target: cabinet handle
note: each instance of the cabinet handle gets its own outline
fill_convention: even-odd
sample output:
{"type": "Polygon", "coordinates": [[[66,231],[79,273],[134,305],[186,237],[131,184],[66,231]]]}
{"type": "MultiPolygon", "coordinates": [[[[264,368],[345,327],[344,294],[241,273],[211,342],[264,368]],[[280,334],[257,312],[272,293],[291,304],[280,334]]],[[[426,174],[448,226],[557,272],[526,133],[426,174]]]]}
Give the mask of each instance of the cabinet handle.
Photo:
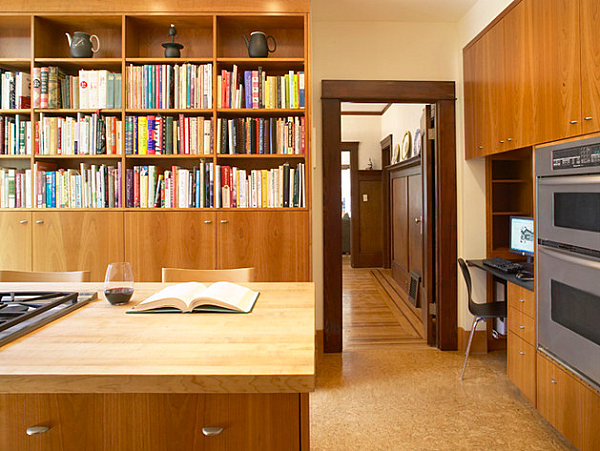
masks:
{"type": "Polygon", "coordinates": [[[584,118],[584,120],[589,121],[593,119],[593,118],[592,116],[588,116],[584,118]]]}
{"type": "Polygon", "coordinates": [[[208,437],[219,435],[223,430],[223,428],[219,427],[203,427],[202,430],[203,435],[207,436],[208,437]]]}
{"type": "Polygon", "coordinates": [[[44,222],[44,220],[36,220],[36,222],[35,220],[36,224],[43,224],[44,222]]]}
{"type": "Polygon", "coordinates": [[[483,146],[478,146],[479,149],[483,149],[483,146]]]}
{"type": "Polygon", "coordinates": [[[415,217],[414,220],[415,223],[420,223],[422,219],[419,217],[415,217]]]}
{"type": "Polygon", "coordinates": [[[519,351],[520,356],[521,355],[522,355],[526,354],[522,351],[519,351]]]}
{"type": "Polygon", "coordinates": [[[27,224],[28,222],[28,220],[20,220],[19,223],[22,224],[27,224]]]}
{"type": "Polygon", "coordinates": [[[509,142],[513,140],[512,138],[507,138],[507,142],[508,140],[509,142]]]}
{"type": "Polygon", "coordinates": [[[524,329],[526,327],[523,325],[519,325],[520,330],[521,329],[524,329]]]}
{"type": "Polygon", "coordinates": [[[575,120],[572,120],[568,123],[572,124],[576,124],[579,122],[575,120]]]}
{"type": "Polygon", "coordinates": [[[220,220],[220,223],[224,224],[228,223],[228,220],[220,220]]]}
{"type": "Polygon", "coordinates": [[[499,141],[501,144],[505,142],[504,140],[501,140],[499,141]]]}
{"type": "Polygon", "coordinates": [[[524,303],[525,301],[525,300],[520,298],[519,301],[519,302],[524,303]]]}
{"type": "Polygon", "coordinates": [[[204,224],[211,224],[212,222],[212,220],[206,220],[205,219],[204,224]]]}
{"type": "Polygon", "coordinates": [[[38,435],[47,432],[50,428],[51,427],[41,426],[33,426],[27,428],[26,432],[28,436],[38,435]]]}
{"type": "Polygon", "coordinates": [[[550,378],[550,382],[553,384],[557,384],[557,382],[554,378],[550,378]]]}

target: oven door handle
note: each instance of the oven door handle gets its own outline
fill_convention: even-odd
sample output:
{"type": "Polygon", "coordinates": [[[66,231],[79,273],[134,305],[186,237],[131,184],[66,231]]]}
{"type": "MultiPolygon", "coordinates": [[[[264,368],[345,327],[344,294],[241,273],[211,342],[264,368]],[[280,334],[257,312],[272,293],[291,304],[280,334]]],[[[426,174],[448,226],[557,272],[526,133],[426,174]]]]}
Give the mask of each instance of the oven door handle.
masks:
{"type": "Polygon", "coordinates": [[[554,177],[539,177],[537,182],[539,186],[554,185],[574,185],[589,184],[600,183],[600,175],[588,175],[572,176],[568,176],[554,177]]]}
{"type": "Polygon", "coordinates": [[[574,253],[547,247],[548,246],[538,245],[538,250],[541,254],[545,254],[551,257],[557,258],[570,263],[588,268],[598,270],[600,271],[600,261],[592,257],[580,257],[574,253]]]}

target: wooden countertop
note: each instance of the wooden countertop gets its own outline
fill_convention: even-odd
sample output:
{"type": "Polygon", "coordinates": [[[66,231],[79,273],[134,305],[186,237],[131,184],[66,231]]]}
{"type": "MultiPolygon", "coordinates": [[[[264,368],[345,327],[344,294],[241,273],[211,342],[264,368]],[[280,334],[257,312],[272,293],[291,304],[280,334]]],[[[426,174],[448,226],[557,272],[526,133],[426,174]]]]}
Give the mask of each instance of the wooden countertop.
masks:
{"type": "MultiPolygon", "coordinates": [[[[140,283],[135,286],[133,301],[124,306],[111,306],[100,293],[99,299],[35,331],[0,348],[0,393],[271,393],[309,392],[315,388],[315,288],[313,283],[255,283],[243,284],[261,293],[251,314],[124,314],[129,308],[165,285],[160,283],[140,283]]],[[[87,291],[102,290],[102,284],[94,283],[0,283],[0,291],[17,290],[60,290],[87,291]]]]}

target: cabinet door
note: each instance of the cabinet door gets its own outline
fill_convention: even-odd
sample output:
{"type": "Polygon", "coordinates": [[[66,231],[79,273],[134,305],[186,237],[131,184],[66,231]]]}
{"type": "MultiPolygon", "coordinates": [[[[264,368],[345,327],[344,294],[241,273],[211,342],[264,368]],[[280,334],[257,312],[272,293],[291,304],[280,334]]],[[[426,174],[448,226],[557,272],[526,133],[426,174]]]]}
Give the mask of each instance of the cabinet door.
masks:
{"type": "Polygon", "coordinates": [[[598,31],[600,27],[600,2],[597,0],[581,0],[580,7],[581,33],[581,59],[582,65],[581,69],[582,91],[582,120],[583,133],[588,133],[595,132],[600,130],[600,39],[598,36],[598,31]]]}
{"type": "MultiPolygon", "coordinates": [[[[520,338],[510,330],[508,334],[507,353],[507,373],[508,377],[520,390],[522,395],[535,406],[536,404],[536,354],[535,347],[529,344],[520,338]]],[[[509,316],[509,321],[513,320],[509,316]]]]}
{"type": "Polygon", "coordinates": [[[533,36],[532,27],[533,19],[532,0],[523,0],[503,18],[504,28],[504,52],[505,68],[504,73],[505,81],[503,98],[505,102],[503,139],[505,140],[506,151],[532,145],[535,139],[533,126],[535,113],[534,106],[534,63],[537,56],[533,54],[533,36]]]}
{"type": "Polygon", "coordinates": [[[41,212],[35,211],[33,215],[33,271],[68,271],[83,270],[90,271],[90,281],[104,281],[106,267],[110,262],[123,261],[124,254],[123,235],[123,212],[77,212],[73,211],[55,212],[41,212]]]}
{"type": "Polygon", "coordinates": [[[400,177],[396,177],[391,180],[391,195],[390,197],[392,217],[392,231],[391,235],[392,241],[392,277],[405,289],[407,289],[407,275],[409,271],[408,246],[408,179],[405,175],[400,177]]]}
{"type": "Polygon", "coordinates": [[[410,271],[417,271],[423,278],[423,216],[423,203],[422,178],[419,173],[418,175],[412,175],[408,177],[409,208],[408,215],[408,231],[409,267],[410,271]]]}
{"type": "Polygon", "coordinates": [[[310,281],[309,266],[310,255],[308,213],[304,211],[261,211],[257,212],[247,211],[240,212],[221,212],[217,213],[218,227],[217,239],[218,247],[218,267],[223,269],[241,267],[255,267],[255,281],[310,281]]]}
{"type": "Polygon", "coordinates": [[[579,13],[579,0],[544,0],[542,1],[533,1],[533,24],[535,67],[534,99],[536,108],[534,120],[535,128],[535,143],[541,143],[581,134],[581,81],[579,13]]]}
{"type": "Polygon", "coordinates": [[[7,270],[30,271],[31,267],[32,236],[31,233],[31,212],[10,212],[2,211],[0,214],[0,244],[0,269],[7,270]]]}
{"type": "Polygon", "coordinates": [[[136,281],[151,281],[158,282],[162,280],[161,267],[171,267],[193,269],[216,269],[215,254],[216,250],[215,237],[215,213],[210,212],[186,211],[171,211],[167,212],[153,211],[138,211],[134,212],[126,211],[125,216],[125,257],[132,265],[136,281]]]}
{"type": "Polygon", "coordinates": [[[477,106],[477,82],[476,78],[477,68],[477,58],[478,46],[476,41],[475,43],[463,51],[463,68],[464,90],[464,115],[465,121],[464,125],[465,137],[465,159],[470,159],[480,156],[477,137],[478,129],[477,117],[478,113],[477,106]]]}

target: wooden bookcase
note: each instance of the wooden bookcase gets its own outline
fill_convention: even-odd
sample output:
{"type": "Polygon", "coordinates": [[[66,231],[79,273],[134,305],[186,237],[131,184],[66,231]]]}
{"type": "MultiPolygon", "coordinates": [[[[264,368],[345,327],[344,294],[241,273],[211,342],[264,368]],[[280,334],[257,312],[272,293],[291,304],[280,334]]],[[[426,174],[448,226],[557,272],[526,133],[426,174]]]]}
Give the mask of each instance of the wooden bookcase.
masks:
{"type": "MultiPolygon", "coordinates": [[[[88,164],[121,164],[123,171],[121,190],[125,199],[125,169],[138,165],[155,165],[165,168],[175,165],[192,169],[202,161],[249,170],[276,168],[282,164],[305,163],[306,206],[301,208],[209,208],[11,209],[0,210],[0,233],[11,238],[0,245],[0,268],[5,269],[50,270],[92,269],[92,280],[101,280],[107,263],[116,259],[132,259],[137,280],[158,280],[161,266],[175,266],[195,268],[219,268],[250,265],[257,267],[257,280],[310,280],[310,227],[311,195],[309,17],[308,8],[277,13],[260,12],[249,7],[249,13],[218,8],[219,13],[190,11],[131,13],[111,9],[105,13],[84,11],[39,13],[32,11],[0,15],[0,68],[31,73],[34,67],[59,66],[65,73],[75,74],[81,69],[103,69],[122,73],[122,108],[100,111],[105,115],[121,119],[124,148],[126,116],[148,114],[201,116],[213,120],[213,152],[208,155],[126,155],[123,147],[118,155],[52,155],[0,156],[0,167],[32,169],[37,161],[53,162],[58,168],[77,169],[82,161],[88,164]],[[185,63],[212,64],[213,101],[211,109],[127,109],[126,66],[131,65],[185,63]],[[305,152],[301,155],[217,155],[215,143],[217,119],[243,117],[291,117],[305,117],[305,152]],[[217,76],[223,69],[230,70],[236,64],[240,71],[261,68],[269,75],[282,75],[291,70],[305,72],[305,107],[300,109],[217,109],[217,76]],[[101,42],[100,51],[91,58],[71,58],[65,33],[79,30],[98,35],[101,42]],[[277,38],[277,50],[267,58],[249,58],[243,35],[259,29],[277,38]],[[168,40],[167,34],[170,24],[175,24],[178,32],[177,41],[184,45],[181,58],[165,58],[161,43],[168,40]],[[93,224],[92,235],[75,236],[69,246],[60,246],[70,240],[73,223],[86,228],[93,224]],[[31,249],[31,257],[16,259],[12,257],[16,249],[31,249]],[[121,235],[107,246],[104,227],[111,227],[109,235],[121,235]]],[[[55,110],[34,108],[25,110],[0,110],[0,115],[19,115],[33,123],[39,119],[41,113],[48,115],[75,116],[79,112],[90,113],[94,110],[59,109],[55,110]]]]}

